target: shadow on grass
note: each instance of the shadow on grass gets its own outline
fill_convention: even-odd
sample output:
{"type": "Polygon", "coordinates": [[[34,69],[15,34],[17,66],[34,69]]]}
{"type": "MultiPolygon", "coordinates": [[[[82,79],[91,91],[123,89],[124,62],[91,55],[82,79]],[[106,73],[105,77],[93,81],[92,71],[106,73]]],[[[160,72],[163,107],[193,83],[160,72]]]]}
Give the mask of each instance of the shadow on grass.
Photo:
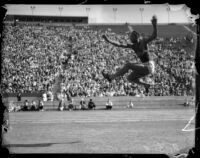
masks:
{"type": "Polygon", "coordinates": [[[3,146],[5,147],[47,147],[58,144],[76,144],[82,142],[80,141],[71,141],[73,142],[69,142],[57,143],[43,143],[29,144],[7,144],[3,146]]]}

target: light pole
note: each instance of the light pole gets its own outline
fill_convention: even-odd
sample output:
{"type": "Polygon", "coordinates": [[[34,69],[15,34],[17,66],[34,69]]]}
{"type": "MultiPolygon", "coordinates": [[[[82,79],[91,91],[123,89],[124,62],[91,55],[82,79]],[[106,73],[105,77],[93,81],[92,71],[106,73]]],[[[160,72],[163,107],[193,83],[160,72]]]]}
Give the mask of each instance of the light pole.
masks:
{"type": "Polygon", "coordinates": [[[168,16],[168,25],[169,23],[169,17],[170,7],[168,5],[166,9],[167,10],[168,16]]]}
{"type": "Polygon", "coordinates": [[[113,8],[114,16],[114,20],[116,24],[116,16],[117,8],[113,8]]]}
{"type": "Polygon", "coordinates": [[[32,12],[32,16],[35,9],[35,6],[30,6],[32,12]]]}
{"type": "Polygon", "coordinates": [[[58,7],[60,14],[61,17],[61,11],[62,13],[63,7],[61,6],[59,7],[58,7]]]}
{"type": "Polygon", "coordinates": [[[143,25],[143,14],[144,8],[139,8],[139,9],[141,13],[141,22],[143,25]]]}
{"type": "Polygon", "coordinates": [[[88,24],[90,20],[89,21],[89,16],[90,8],[86,8],[86,11],[88,19],[88,24]]]}

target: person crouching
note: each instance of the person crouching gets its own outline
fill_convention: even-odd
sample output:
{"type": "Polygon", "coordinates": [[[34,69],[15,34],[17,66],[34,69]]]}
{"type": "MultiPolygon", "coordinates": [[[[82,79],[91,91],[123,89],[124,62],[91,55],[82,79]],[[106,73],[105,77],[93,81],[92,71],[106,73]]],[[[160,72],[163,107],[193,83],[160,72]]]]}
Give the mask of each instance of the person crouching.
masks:
{"type": "Polygon", "coordinates": [[[95,104],[91,98],[90,101],[88,103],[88,109],[90,109],[91,111],[91,109],[95,110],[96,105],[95,104]]]}

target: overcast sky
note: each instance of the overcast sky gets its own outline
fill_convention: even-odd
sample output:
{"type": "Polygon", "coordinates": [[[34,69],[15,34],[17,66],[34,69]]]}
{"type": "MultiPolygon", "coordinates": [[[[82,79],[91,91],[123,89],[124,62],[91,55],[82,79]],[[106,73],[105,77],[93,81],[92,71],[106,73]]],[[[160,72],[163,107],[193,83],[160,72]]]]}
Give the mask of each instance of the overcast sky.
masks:
{"type": "Polygon", "coordinates": [[[158,23],[186,23],[191,22],[188,17],[190,13],[190,9],[183,4],[179,5],[158,4],[159,5],[6,5],[7,10],[7,14],[30,15],[37,15],[60,16],[89,16],[89,23],[126,23],[124,22],[133,23],[149,23],[153,15],[156,15],[158,19],[158,23]],[[31,9],[31,6],[34,6],[34,9],[31,9]],[[169,11],[167,9],[169,5],[169,11]],[[59,11],[59,7],[62,8],[59,11]]]}

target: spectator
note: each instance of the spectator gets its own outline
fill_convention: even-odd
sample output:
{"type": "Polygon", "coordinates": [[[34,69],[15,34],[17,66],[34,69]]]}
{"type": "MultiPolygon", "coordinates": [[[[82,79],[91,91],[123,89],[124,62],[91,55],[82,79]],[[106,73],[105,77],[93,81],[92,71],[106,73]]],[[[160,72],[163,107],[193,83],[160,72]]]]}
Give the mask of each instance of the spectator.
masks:
{"type": "Polygon", "coordinates": [[[94,111],[96,106],[92,99],[91,98],[90,101],[88,103],[88,109],[93,109],[94,111]]]}
{"type": "Polygon", "coordinates": [[[134,106],[133,102],[132,101],[131,99],[127,105],[127,108],[133,108],[134,106]]]}
{"type": "Polygon", "coordinates": [[[21,93],[18,93],[17,96],[17,101],[20,102],[21,100],[21,93]]]}
{"type": "Polygon", "coordinates": [[[28,100],[25,100],[24,102],[24,106],[22,107],[22,111],[28,111],[29,109],[29,104],[28,100]]]}
{"type": "Polygon", "coordinates": [[[74,104],[73,100],[72,98],[69,102],[69,103],[68,107],[69,111],[73,110],[75,105],[74,104]]]}
{"type": "Polygon", "coordinates": [[[35,101],[32,101],[30,109],[32,111],[36,111],[37,110],[36,103],[35,101]]]}
{"type": "Polygon", "coordinates": [[[45,91],[42,96],[43,97],[43,101],[46,102],[47,100],[47,93],[45,91]]]}
{"type": "Polygon", "coordinates": [[[40,111],[44,111],[44,104],[42,100],[39,100],[38,109],[40,111]]]}
{"type": "Polygon", "coordinates": [[[64,109],[64,100],[62,98],[60,101],[59,99],[59,104],[58,109],[59,111],[63,111],[64,109]]]}
{"type": "Polygon", "coordinates": [[[145,98],[144,92],[142,90],[140,96],[141,98],[145,98]]]}
{"type": "Polygon", "coordinates": [[[14,105],[13,101],[12,101],[8,103],[8,112],[13,112],[14,110],[14,105]]]}
{"type": "Polygon", "coordinates": [[[74,105],[74,109],[77,110],[81,110],[81,104],[76,104],[78,105],[74,105]]]}
{"type": "Polygon", "coordinates": [[[58,93],[57,95],[57,99],[60,100],[64,99],[64,93],[58,93]]]}
{"type": "Polygon", "coordinates": [[[106,103],[106,108],[107,110],[111,110],[113,105],[112,101],[110,101],[109,97],[106,103]]]}
{"type": "Polygon", "coordinates": [[[59,101],[59,104],[58,108],[60,111],[67,110],[67,103],[65,98],[63,98],[59,101]]]}
{"type": "Polygon", "coordinates": [[[86,110],[87,108],[86,102],[85,101],[83,97],[80,102],[81,108],[82,110],[86,110]]]}
{"type": "Polygon", "coordinates": [[[20,105],[16,105],[14,109],[15,112],[21,111],[21,106],[20,105]]]}
{"type": "Polygon", "coordinates": [[[52,91],[50,89],[47,93],[47,100],[49,101],[53,101],[54,97],[52,91]]]}
{"type": "Polygon", "coordinates": [[[190,104],[189,103],[188,97],[186,96],[185,95],[185,100],[184,105],[185,107],[189,107],[190,104]]]}

